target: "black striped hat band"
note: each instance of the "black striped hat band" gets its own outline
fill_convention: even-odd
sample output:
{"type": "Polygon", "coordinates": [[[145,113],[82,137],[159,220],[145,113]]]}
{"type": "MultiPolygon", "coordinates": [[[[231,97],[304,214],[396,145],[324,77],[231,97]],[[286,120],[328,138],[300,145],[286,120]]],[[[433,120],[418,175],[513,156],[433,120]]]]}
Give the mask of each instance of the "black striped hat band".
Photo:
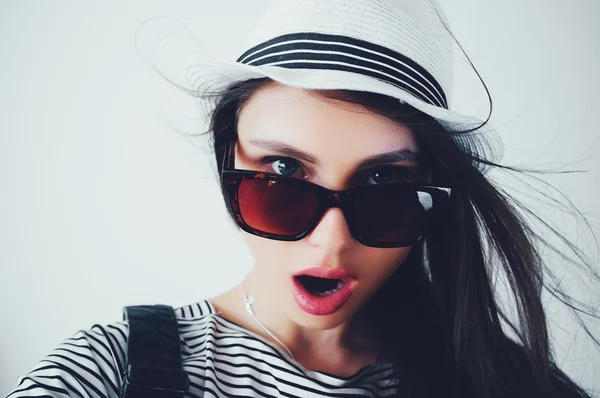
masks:
{"type": "Polygon", "coordinates": [[[381,80],[405,90],[426,103],[448,109],[446,96],[442,88],[433,76],[421,66],[409,58],[397,52],[385,47],[365,41],[345,36],[316,33],[296,33],[279,36],[253,47],[240,56],[236,61],[241,63],[255,66],[268,65],[294,69],[319,69],[354,72],[381,80]]]}

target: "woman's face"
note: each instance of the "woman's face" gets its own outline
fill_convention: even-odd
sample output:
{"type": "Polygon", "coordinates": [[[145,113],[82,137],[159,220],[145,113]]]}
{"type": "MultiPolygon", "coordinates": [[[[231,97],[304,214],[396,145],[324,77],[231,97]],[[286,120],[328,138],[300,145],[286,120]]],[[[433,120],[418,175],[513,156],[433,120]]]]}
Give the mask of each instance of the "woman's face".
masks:
{"type": "MultiPolygon", "coordinates": [[[[414,170],[417,164],[406,161],[387,163],[356,169],[361,161],[390,151],[407,149],[418,152],[413,135],[409,129],[373,113],[358,105],[324,98],[304,90],[275,84],[260,88],[243,107],[239,113],[238,132],[239,139],[235,153],[235,168],[257,170],[281,174],[307,180],[333,190],[341,190],[356,186],[407,181],[407,170],[414,170]]],[[[356,241],[350,233],[342,211],[338,208],[330,208],[313,231],[304,239],[293,242],[279,241],[263,238],[244,232],[245,240],[256,261],[252,274],[252,295],[272,303],[270,309],[304,327],[318,329],[330,329],[348,320],[360,309],[407,257],[412,247],[388,248],[367,247],[356,241]],[[354,275],[352,292],[343,305],[331,313],[319,314],[308,312],[299,304],[293,275],[312,267],[347,270],[354,275]]]]}

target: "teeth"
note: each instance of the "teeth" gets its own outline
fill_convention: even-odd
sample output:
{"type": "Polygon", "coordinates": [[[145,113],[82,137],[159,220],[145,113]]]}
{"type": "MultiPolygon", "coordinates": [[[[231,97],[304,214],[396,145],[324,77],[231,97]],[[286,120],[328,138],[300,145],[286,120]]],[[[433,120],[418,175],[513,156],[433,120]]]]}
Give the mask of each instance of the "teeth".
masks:
{"type": "Polygon", "coordinates": [[[326,290],[328,291],[317,293],[312,293],[316,296],[320,296],[321,297],[330,295],[336,292],[342,288],[346,282],[345,280],[340,280],[335,288],[331,290],[326,290]]]}

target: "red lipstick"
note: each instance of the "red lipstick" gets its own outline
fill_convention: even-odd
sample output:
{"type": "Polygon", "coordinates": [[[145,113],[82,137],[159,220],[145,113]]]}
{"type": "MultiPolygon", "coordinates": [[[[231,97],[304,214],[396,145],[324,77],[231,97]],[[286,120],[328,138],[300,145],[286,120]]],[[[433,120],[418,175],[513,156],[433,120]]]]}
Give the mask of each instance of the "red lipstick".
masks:
{"type": "Polygon", "coordinates": [[[333,313],[340,309],[348,299],[358,283],[354,274],[349,271],[339,268],[333,269],[329,269],[318,267],[313,267],[301,271],[293,275],[293,292],[295,300],[301,309],[306,312],[313,315],[328,315],[333,313]],[[325,293],[317,294],[308,290],[298,277],[307,276],[325,279],[338,280],[337,287],[325,293]]]}

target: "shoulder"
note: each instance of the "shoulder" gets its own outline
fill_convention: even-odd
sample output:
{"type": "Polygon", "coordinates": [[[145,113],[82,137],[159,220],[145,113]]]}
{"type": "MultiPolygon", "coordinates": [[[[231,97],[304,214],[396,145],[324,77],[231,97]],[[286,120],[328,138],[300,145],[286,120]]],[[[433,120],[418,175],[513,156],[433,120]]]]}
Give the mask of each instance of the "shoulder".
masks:
{"type": "Polygon", "coordinates": [[[7,396],[11,398],[21,397],[42,396],[64,397],[71,396],[105,396],[118,394],[121,382],[121,375],[124,367],[128,329],[127,324],[122,321],[106,325],[95,325],[86,330],[81,330],[60,344],[44,358],[25,376],[18,379],[18,386],[7,396]]]}
{"type": "Polygon", "coordinates": [[[174,307],[174,312],[178,321],[187,321],[194,320],[210,316],[215,314],[215,310],[210,301],[206,300],[202,300],[202,301],[192,304],[179,307],[174,307]]]}
{"type": "MultiPolygon", "coordinates": [[[[103,325],[97,324],[88,329],[79,331],[61,343],[45,357],[26,375],[17,379],[17,386],[6,398],[42,396],[62,397],[77,396],[118,396],[121,388],[123,371],[126,367],[129,326],[127,322],[123,321],[103,325]]],[[[183,356],[190,353],[190,345],[198,341],[199,337],[207,334],[202,331],[212,329],[212,317],[214,310],[209,301],[204,300],[198,303],[173,308],[180,335],[180,342],[183,356]]]]}

